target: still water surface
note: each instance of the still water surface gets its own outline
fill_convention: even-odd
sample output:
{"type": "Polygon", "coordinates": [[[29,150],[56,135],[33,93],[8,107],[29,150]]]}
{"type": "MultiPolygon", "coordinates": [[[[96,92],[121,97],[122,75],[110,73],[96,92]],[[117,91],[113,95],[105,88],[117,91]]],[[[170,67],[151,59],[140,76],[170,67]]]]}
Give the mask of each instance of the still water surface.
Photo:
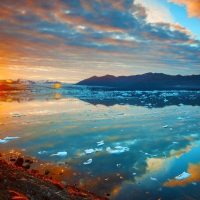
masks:
{"type": "MultiPolygon", "coordinates": [[[[120,101],[111,105],[104,102],[92,104],[77,98],[62,98],[59,94],[53,99],[35,99],[32,101],[13,102],[0,101],[0,139],[7,137],[20,137],[19,139],[13,140],[0,144],[1,153],[14,157],[18,155],[32,156],[36,162],[31,166],[31,169],[39,168],[42,174],[47,169],[51,171],[51,176],[71,184],[77,183],[78,188],[86,184],[85,188],[100,195],[105,196],[106,192],[110,194],[109,199],[125,199],[158,199],[162,200],[175,199],[200,199],[200,109],[199,105],[174,104],[160,107],[152,106],[131,105],[126,102],[120,101]],[[112,150],[120,150],[116,146],[126,147],[126,151],[117,154],[107,151],[109,146],[112,150]],[[184,172],[190,173],[191,177],[181,180],[177,180],[174,178],[184,172]],[[58,152],[67,152],[67,156],[63,157],[55,156],[50,156],[58,152]],[[88,149],[92,149],[96,151],[88,155],[84,152],[88,149]],[[92,164],[82,164],[92,158],[92,164]],[[13,114],[22,114],[22,117],[13,117],[13,114]],[[97,146],[100,141],[104,141],[104,145],[97,146]]],[[[156,98],[154,101],[156,105],[156,98]]]]}

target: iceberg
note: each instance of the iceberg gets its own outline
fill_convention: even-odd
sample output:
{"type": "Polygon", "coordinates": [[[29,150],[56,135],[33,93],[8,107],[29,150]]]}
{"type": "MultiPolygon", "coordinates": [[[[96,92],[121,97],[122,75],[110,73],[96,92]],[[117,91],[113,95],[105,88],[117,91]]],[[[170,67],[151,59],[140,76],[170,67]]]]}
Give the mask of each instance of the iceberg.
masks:
{"type": "Polygon", "coordinates": [[[47,152],[46,151],[39,151],[38,154],[42,154],[47,152]]]}
{"type": "Polygon", "coordinates": [[[18,117],[25,116],[27,115],[21,114],[12,114],[12,117],[18,117]]]}
{"type": "Polygon", "coordinates": [[[84,150],[86,154],[96,153],[95,152],[95,150],[93,149],[87,149],[85,150],[84,150]]]}
{"type": "Polygon", "coordinates": [[[152,177],[150,177],[150,180],[157,181],[157,179],[152,177]]]}
{"type": "Polygon", "coordinates": [[[5,137],[4,140],[15,140],[21,138],[19,137],[5,137]]]}
{"type": "Polygon", "coordinates": [[[0,138],[0,144],[8,142],[8,141],[3,139],[2,141],[0,138]]]}
{"type": "Polygon", "coordinates": [[[11,140],[15,140],[21,138],[19,137],[5,137],[4,139],[0,139],[0,144],[5,143],[6,143],[11,140]]]}
{"type": "Polygon", "coordinates": [[[88,165],[86,164],[91,164],[92,163],[92,159],[88,159],[87,161],[82,164],[88,165]]]}
{"type": "Polygon", "coordinates": [[[50,155],[50,156],[54,156],[65,157],[67,154],[67,152],[58,152],[58,153],[50,155]]]}
{"type": "Polygon", "coordinates": [[[179,120],[183,120],[185,118],[180,117],[176,118],[179,120]]]}
{"type": "MultiPolygon", "coordinates": [[[[108,153],[115,154],[119,154],[130,150],[128,149],[130,148],[126,147],[117,146],[117,149],[113,150],[109,147],[106,148],[106,150],[108,153]],[[120,148],[119,149],[119,147],[120,147],[120,148]]],[[[116,147],[115,146],[115,148],[116,148],[116,147]]]]}
{"type": "Polygon", "coordinates": [[[97,141],[97,146],[99,146],[104,145],[104,141],[103,140],[98,142],[97,141]]]}
{"type": "Polygon", "coordinates": [[[183,173],[175,177],[175,179],[180,180],[188,178],[192,175],[186,172],[183,172],[183,173]]]}

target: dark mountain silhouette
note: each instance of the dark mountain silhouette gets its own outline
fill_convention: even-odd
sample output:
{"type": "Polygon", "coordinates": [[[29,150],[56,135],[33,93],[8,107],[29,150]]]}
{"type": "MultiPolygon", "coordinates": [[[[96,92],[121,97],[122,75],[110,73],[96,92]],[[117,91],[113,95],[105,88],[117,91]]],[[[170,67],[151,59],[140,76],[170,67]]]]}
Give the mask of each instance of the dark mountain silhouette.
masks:
{"type": "Polygon", "coordinates": [[[147,74],[128,76],[120,76],[116,77],[111,75],[108,75],[100,77],[94,76],[90,78],[84,80],[77,83],[77,85],[97,86],[101,86],[115,88],[115,89],[136,90],[176,90],[193,89],[195,90],[200,89],[200,75],[183,76],[179,75],[173,75],[175,76],[158,73],[145,73],[147,74]]]}

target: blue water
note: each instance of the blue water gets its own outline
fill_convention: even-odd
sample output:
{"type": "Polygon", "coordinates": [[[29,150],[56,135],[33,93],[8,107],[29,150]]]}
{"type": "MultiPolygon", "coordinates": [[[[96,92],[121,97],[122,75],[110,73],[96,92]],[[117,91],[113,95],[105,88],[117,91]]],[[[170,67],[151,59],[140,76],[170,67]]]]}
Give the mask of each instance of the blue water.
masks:
{"type": "MultiPolygon", "coordinates": [[[[93,104],[80,98],[71,97],[66,98],[36,100],[32,101],[10,102],[2,101],[0,107],[1,111],[0,116],[0,139],[17,136],[21,138],[17,140],[12,140],[4,144],[0,144],[1,152],[8,156],[16,157],[17,155],[32,156],[35,162],[31,168],[39,168],[42,173],[46,168],[55,173],[54,177],[72,184],[77,183],[79,188],[86,184],[86,189],[97,193],[103,196],[107,193],[110,193],[109,199],[167,199],[200,199],[200,108],[198,105],[182,104],[170,104],[170,100],[163,106],[136,105],[128,103],[122,99],[115,103],[108,104],[105,99],[98,103],[93,104]],[[114,150],[116,146],[121,146],[129,148],[129,151],[114,155],[105,150],[109,147],[114,150]],[[175,177],[185,171],[191,174],[189,178],[182,180],[176,180],[175,177]],[[50,156],[58,152],[68,152],[66,157],[50,156]],[[98,152],[87,155],[84,150],[98,148],[98,152]],[[96,142],[104,140],[104,145],[98,147],[96,142]],[[23,114],[26,116],[16,117],[12,117],[14,113],[23,114]],[[86,165],[82,164],[91,158],[93,163],[86,165]]],[[[154,104],[161,100],[155,99],[154,104]]]]}

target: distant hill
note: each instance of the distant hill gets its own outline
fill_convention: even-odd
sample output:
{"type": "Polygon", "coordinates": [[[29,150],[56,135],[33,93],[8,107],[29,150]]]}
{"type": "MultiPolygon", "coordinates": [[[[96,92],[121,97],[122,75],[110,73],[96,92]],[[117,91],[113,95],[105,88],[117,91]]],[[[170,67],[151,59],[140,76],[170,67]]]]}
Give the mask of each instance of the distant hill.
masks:
{"type": "Polygon", "coordinates": [[[196,90],[200,89],[200,75],[183,76],[179,75],[168,75],[161,73],[147,73],[145,74],[140,75],[124,76],[120,76],[116,77],[111,75],[108,75],[100,77],[94,76],[90,78],[81,81],[76,84],[76,85],[97,86],[109,87],[117,89],[134,90],[185,90],[189,89],[192,90],[196,90]]]}

